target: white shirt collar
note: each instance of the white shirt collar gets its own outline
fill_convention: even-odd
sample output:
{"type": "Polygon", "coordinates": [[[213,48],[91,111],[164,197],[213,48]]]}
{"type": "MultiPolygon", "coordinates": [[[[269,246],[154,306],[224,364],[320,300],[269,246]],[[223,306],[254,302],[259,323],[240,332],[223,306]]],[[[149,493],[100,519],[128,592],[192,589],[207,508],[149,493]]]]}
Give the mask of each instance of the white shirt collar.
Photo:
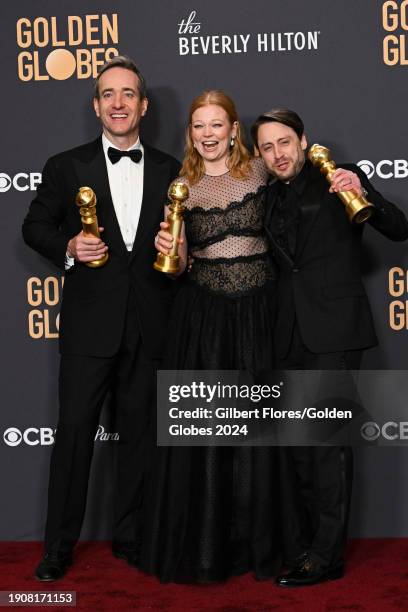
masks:
{"type": "MultiPolygon", "coordinates": [[[[103,132],[102,135],[102,140],[103,148],[105,156],[107,156],[107,152],[109,147],[112,147],[117,149],[118,147],[111,142],[106,136],[103,132]]],[[[144,154],[144,149],[139,136],[137,140],[132,146],[125,150],[127,150],[140,149],[144,154]]]]}

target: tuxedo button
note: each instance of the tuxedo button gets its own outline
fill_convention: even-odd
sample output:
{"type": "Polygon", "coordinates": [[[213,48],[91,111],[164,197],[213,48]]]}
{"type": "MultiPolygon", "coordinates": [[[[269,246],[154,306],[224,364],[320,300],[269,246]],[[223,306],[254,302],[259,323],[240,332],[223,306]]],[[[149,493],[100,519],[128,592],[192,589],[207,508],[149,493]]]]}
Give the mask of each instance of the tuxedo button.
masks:
{"type": "Polygon", "coordinates": [[[293,273],[295,273],[299,272],[299,268],[293,268],[293,273]]]}

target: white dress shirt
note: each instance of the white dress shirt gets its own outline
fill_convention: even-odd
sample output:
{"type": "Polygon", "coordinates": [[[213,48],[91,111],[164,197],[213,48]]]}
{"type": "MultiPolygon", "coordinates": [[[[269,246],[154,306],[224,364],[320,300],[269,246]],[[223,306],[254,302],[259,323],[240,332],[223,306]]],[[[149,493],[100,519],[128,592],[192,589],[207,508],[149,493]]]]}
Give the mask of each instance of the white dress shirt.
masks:
{"type": "MultiPolygon", "coordinates": [[[[108,157],[108,147],[118,148],[109,141],[105,134],[102,134],[102,142],[106,163],[111,195],[116,215],[124,242],[128,251],[132,250],[139,221],[142,203],[143,193],[144,159],[144,150],[139,138],[128,150],[140,149],[143,155],[140,161],[136,163],[129,157],[122,157],[117,163],[113,164],[108,157]]],[[[65,264],[65,270],[69,269],[74,264],[75,260],[67,254],[65,264]]]]}
{"type": "MultiPolygon", "coordinates": [[[[107,137],[103,133],[102,141],[106,162],[111,193],[116,215],[124,242],[128,251],[132,251],[140,216],[143,193],[144,157],[141,158],[140,162],[136,163],[128,157],[122,157],[117,163],[113,164],[110,160],[107,152],[109,147],[118,148],[109,141],[107,137]]],[[[139,149],[144,153],[143,147],[138,137],[137,142],[127,150],[139,149]]]]}

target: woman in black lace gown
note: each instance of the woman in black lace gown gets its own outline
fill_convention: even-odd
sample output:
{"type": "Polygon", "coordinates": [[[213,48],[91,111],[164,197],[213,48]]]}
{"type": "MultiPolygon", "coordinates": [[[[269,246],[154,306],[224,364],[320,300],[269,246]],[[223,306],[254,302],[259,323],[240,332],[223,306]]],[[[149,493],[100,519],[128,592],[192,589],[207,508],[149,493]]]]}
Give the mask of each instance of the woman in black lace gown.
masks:
{"type": "MultiPolygon", "coordinates": [[[[261,160],[251,158],[241,139],[241,129],[232,100],[221,91],[208,91],[194,100],[190,112],[186,151],[181,176],[189,185],[189,198],[186,203],[185,231],[179,251],[185,267],[187,252],[194,258],[192,267],[181,287],[177,295],[169,325],[168,354],[163,369],[214,369],[247,370],[254,373],[273,368],[273,327],[275,311],[274,271],[263,229],[265,184],[267,175],[261,160]]],[[[258,447],[155,447],[146,492],[140,568],[159,577],[163,581],[188,582],[205,582],[223,580],[229,576],[252,570],[259,579],[272,577],[278,569],[279,531],[275,449],[258,447]]],[[[157,237],[157,248],[164,252],[172,245],[165,222],[157,237]]]]}

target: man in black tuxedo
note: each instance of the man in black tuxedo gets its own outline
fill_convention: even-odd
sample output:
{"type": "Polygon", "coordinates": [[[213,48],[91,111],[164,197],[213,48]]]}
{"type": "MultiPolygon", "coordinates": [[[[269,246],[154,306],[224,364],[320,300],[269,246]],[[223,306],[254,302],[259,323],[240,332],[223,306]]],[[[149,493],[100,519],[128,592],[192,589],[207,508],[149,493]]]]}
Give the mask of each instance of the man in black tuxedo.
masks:
{"type": "MultiPolygon", "coordinates": [[[[278,298],[279,307],[276,334],[277,367],[282,369],[317,370],[359,369],[363,350],[377,344],[371,311],[361,276],[361,241],[364,224],[351,224],[336,192],[353,189],[375,206],[374,211],[367,224],[392,240],[408,239],[408,223],[404,214],[374,189],[363,172],[355,165],[346,165],[336,170],[330,187],[324,176],[304,157],[307,146],[303,123],[297,114],[287,109],[275,109],[260,116],[252,127],[253,139],[268,169],[277,180],[269,185],[267,196],[266,229],[270,238],[273,255],[279,267],[278,298]]],[[[341,577],[343,573],[343,555],[351,488],[352,460],[351,449],[330,446],[312,447],[294,447],[282,448],[283,480],[286,554],[293,570],[277,579],[279,586],[301,586],[341,577]]]]}
{"type": "Polygon", "coordinates": [[[169,184],[179,174],[179,163],[168,155],[139,141],[139,126],[148,106],[144,79],[132,60],[119,55],[101,69],[95,84],[94,109],[102,124],[103,134],[97,140],[52,157],[45,165],[41,183],[24,222],[23,235],[27,244],[66,271],[60,319],[60,345],[61,359],[59,381],[60,412],[55,445],[51,460],[48,509],[45,538],[45,556],[35,571],[39,580],[50,581],[62,577],[71,563],[73,548],[78,539],[84,515],[93,444],[103,402],[110,390],[115,401],[119,438],[113,541],[113,553],[133,565],[137,565],[141,507],[148,423],[154,407],[155,370],[162,351],[166,320],[173,294],[173,282],[151,268],[155,258],[154,239],[156,229],[162,219],[169,184]],[[103,239],[85,237],[81,230],[80,214],[74,198],[81,186],[91,186],[97,197],[97,213],[103,239]],[[86,263],[103,257],[106,252],[109,256],[107,263],[99,268],[89,268],[86,263]]]}

